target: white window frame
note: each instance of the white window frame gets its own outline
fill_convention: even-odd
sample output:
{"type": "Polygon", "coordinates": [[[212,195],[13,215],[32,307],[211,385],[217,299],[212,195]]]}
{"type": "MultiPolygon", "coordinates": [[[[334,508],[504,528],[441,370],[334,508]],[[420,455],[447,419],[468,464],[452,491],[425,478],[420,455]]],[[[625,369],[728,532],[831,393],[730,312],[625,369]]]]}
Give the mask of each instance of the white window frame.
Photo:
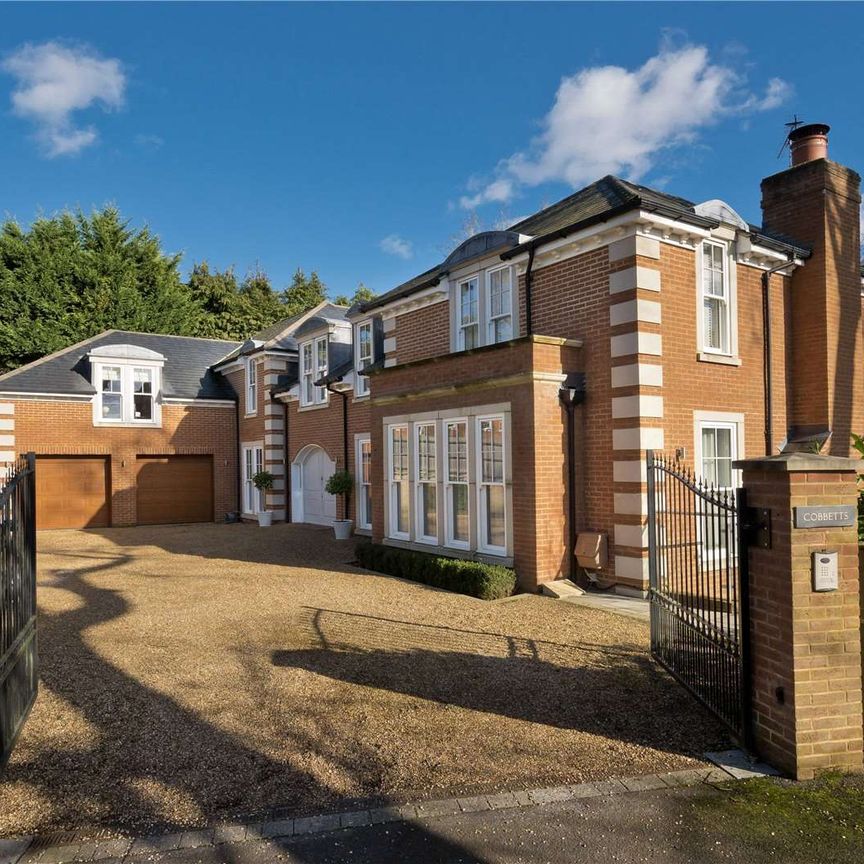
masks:
{"type": "Polygon", "coordinates": [[[326,387],[318,387],[313,383],[326,375],[328,370],[329,356],[328,336],[326,335],[301,343],[299,347],[300,381],[300,407],[309,407],[329,404],[329,392],[326,387]],[[325,362],[322,368],[319,362],[319,345],[324,344],[325,362]],[[307,389],[311,390],[311,396],[307,393],[307,389]]]}
{"type": "Polygon", "coordinates": [[[444,545],[453,549],[467,550],[471,549],[471,528],[472,524],[471,501],[471,426],[467,417],[447,419],[442,424],[443,487],[444,507],[444,545]],[[465,429],[466,448],[465,465],[466,477],[465,481],[451,479],[450,470],[449,445],[449,433],[450,427],[455,425],[464,425],[465,429]],[[468,541],[463,541],[455,538],[453,528],[454,513],[451,503],[451,487],[463,484],[466,488],[466,502],[468,510],[468,541]]]}
{"type": "Polygon", "coordinates": [[[507,425],[503,414],[477,416],[475,422],[475,459],[477,506],[477,549],[486,554],[505,556],[509,544],[507,489],[507,425]],[[501,422],[501,451],[502,455],[501,480],[483,481],[483,453],[482,426],[483,422],[501,422]],[[502,490],[504,506],[504,544],[499,546],[489,543],[486,534],[487,517],[484,490],[487,486],[499,486],[502,490]]]}
{"type": "Polygon", "coordinates": [[[458,350],[470,350],[466,344],[465,333],[468,328],[476,328],[476,344],[469,348],[479,348],[483,343],[483,337],[481,317],[482,302],[481,293],[481,281],[479,272],[458,280],[456,284],[456,314],[458,350]],[[476,293],[476,317],[468,322],[463,318],[462,287],[474,282],[476,293]]]}
{"type": "Polygon", "coordinates": [[[127,360],[106,358],[98,360],[91,360],[92,370],[92,383],[96,392],[93,401],[93,426],[108,426],[161,427],[161,397],[162,367],[161,363],[138,360],[131,362],[127,360]],[[121,418],[104,418],[102,412],[102,378],[104,369],[120,369],[121,418]],[[136,371],[147,371],[151,377],[151,396],[152,404],[151,419],[135,418],[134,395],[135,375],[136,371]]]}
{"type": "Polygon", "coordinates": [[[439,425],[435,420],[417,422],[413,424],[414,458],[414,478],[415,524],[414,528],[416,542],[432,545],[439,545],[440,519],[439,487],[440,471],[439,425]],[[433,446],[432,453],[434,460],[434,476],[424,479],[424,471],[421,462],[421,452],[420,441],[422,429],[431,429],[433,434],[433,446]],[[424,488],[429,486],[434,489],[435,499],[435,520],[436,532],[433,536],[425,534],[423,530],[423,518],[424,514],[423,499],[424,488]]]}
{"type": "Polygon", "coordinates": [[[411,528],[411,489],[412,485],[410,448],[411,436],[409,423],[399,423],[387,426],[387,460],[388,536],[393,539],[404,540],[409,540],[411,528]],[[394,430],[404,430],[405,434],[406,457],[405,468],[407,473],[406,482],[406,496],[409,506],[409,511],[407,523],[407,531],[398,531],[398,512],[396,491],[402,479],[394,479],[393,448],[394,430]]]}
{"type": "Polygon", "coordinates": [[[265,502],[263,490],[257,489],[252,481],[253,476],[259,471],[264,470],[264,449],[263,442],[241,443],[240,466],[242,482],[243,499],[241,503],[243,515],[254,516],[263,511],[265,502]]]}
{"type": "Polygon", "coordinates": [[[738,348],[736,294],[735,261],[729,244],[721,240],[711,239],[702,242],[699,246],[699,253],[696,257],[697,269],[698,302],[697,307],[697,334],[700,353],[722,357],[736,357],[738,348]],[[705,289],[705,249],[708,245],[721,248],[724,267],[723,276],[723,295],[722,299],[725,321],[726,345],[718,348],[709,345],[707,339],[708,335],[705,324],[705,304],[707,298],[718,299],[718,295],[708,295],[705,289]]]}
{"type": "Polygon", "coordinates": [[[357,492],[356,501],[356,516],[358,529],[371,530],[372,526],[372,514],[367,512],[366,499],[364,493],[365,487],[369,487],[371,493],[372,484],[371,451],[371,439],[370,434],[356,436],[355,441],[355,467],[357,492]],[[369,475],[368,480],[364,479],[363,450],[368,445],[369,452],[369,475]]]}
{"type": "Polygon", "coordinates": [[[501,267],[491,268],[486,271],[485,285],[486,331],[486,344],[498,344],[495,335],[495,326],[498,321],[506,318],[510,318],[510,334],[508,338],[500,341],[508,341],[514,337],[514,315],[513,304],[514,288],[513,269],[509,264],[501,267]],[[506,311],[493,316],[492,307],[492,278],[495,273],[508,273],[509,283],[509,301],[506,311]]]}
{"type": "MultiPolygon", "coordinates": [[[[705,477],[702,447],[702,435],[704,429],[731,429],[730,439],[732,447],[731,460],[733,462],[744,457],[744,414],[720,412],[716,413],[696,411],[694,415],[694,465],[697,475],[701,478],[705,477]]],[[[704,547],[700,537],[699,546],[700,556],[708,562],[719,558],[719,552],[714,550],[708,550],[704,547]]],[[[732,485],[729,489],[733,490],[741,486],[742,479],[740,470],[732,468],[732,485]]],[[[737,555],[737,548],[730,551],[733,556],[737,555]]],[[[728,487],[720,487],[722,491],[728,487]]],[[[696,533],[702,533],[700,528],[696,533]]]]}
{"type": "Polygon", "coordinates": [[[245,411],[246,416],[253,416],[257,414],[257,398],[258,388],[257,381],[258,361],[254,358],[249,357],[246,361],[245,368],[245,392],[246,396],[245,411]]]}
{"type": "Polygon", "coordinates": [[[370,319],[356,324],[355,357],[355,398],[362,398],[368,396],[370,392],[370,385],[368,376],[360,373],[374,362],[374,334],[373,323],[370,319]],[[368,356],[364,355],[361,334],[364,330],[368,330],[369,336],[368,344],[369,350],[368,356]]]}

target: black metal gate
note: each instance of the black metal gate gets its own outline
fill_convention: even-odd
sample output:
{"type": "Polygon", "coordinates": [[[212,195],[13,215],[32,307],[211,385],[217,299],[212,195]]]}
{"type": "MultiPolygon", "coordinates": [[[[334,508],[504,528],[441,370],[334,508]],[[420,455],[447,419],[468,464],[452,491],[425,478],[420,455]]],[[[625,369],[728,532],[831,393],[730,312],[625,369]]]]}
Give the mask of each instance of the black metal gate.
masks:
{"type": "Polygon", "coordinates": [[[742,545],[741,515],[745,512],[745,490],[716,488],[661,455],[648,451],[647,462],[651,646],[654,658],[727,725],[744,746],[750,745],[749,614],[746,546],[742,545]]]}
{"type": "Polygon", "coordinates": [[[0,491],[0,768],[5,764],[35,700],[37,691],[36,594],[35,480],[35,458],[32,453],[15,463],[2,468],[0,491]]]}

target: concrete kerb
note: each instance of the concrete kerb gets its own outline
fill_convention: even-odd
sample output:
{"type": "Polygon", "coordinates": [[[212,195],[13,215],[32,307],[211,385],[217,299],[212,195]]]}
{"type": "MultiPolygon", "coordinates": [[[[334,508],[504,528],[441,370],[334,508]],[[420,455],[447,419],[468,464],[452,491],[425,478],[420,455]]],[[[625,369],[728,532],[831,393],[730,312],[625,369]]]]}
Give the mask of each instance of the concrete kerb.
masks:
{"type": "MultiPolygon", "coordinates": [[[[135,838],[115,837],[51,846],[36,843],[32,853],[27,852],[36,840],[35,836],[0,839],[0,864],[60,864],[83,860],[123,859],[128,855],[151,854],[168,851],[324,833],[387,822],[420,821],[494,810],[513,810],[583,799],[705,784],[716,785],[743,779],[740,772],[714,765],[678,771],[528,790],[508,791],[486,795],[466,796],[311,816],[244,823],[221,823],[208,828],[149,835],[135,838]]],[[[766,765],[764,773],[759,766],[748,769],[747,777],[776,773],[766,765]]]]}

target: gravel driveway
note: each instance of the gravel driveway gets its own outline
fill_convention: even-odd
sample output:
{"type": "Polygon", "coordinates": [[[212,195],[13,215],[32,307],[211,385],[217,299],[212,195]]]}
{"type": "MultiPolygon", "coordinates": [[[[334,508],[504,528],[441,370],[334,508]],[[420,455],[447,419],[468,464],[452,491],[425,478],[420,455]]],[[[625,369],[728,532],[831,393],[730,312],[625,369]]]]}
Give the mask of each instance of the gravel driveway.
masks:
{"type": "Polygon", "coordinates": [[[74,827],[138,828],[198,824],[232,814],[272,810],[306,814],[368,800],[391,801],[541,786],[691,767],[702,752],[729,746],[725,734],[683,691],[647,660],[647,627],[639,621],[534,596],[489,603],[353,569],[351,542],[336,543],[329,530],[303,526],[202,525],[46,532],[39,535],[41,694],[0,784],[0,836],[74,827]]]}

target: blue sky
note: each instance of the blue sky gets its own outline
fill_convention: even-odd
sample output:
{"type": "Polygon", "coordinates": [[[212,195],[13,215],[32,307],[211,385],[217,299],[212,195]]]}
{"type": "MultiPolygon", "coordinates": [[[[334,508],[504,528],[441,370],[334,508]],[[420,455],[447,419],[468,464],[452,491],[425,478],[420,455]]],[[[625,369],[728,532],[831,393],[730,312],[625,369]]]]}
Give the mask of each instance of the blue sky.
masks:
{"type": "Polygon", "coordinates": [[[4,4],[0,52],[0,211],[23,222],[65,207],[91,208],[112,201],[136,224],[147,223],[170,251],[184,252],[184,270],[200,259],[244,273],[258,261],[280,288],[298,266],[318,270],[332,294],[350,293],[361,280],[379,293],[438,262],[473,211],[484,228],[530,213],[609,171],[698,201],[721,196],[752,221],[759,221],[759,180],[786,165],[776,158],[790,114],[832,124],[831,158],[864,168],[864,118],[859,97],[864,9],[856,4],[501,4],[439,5],[4,4]]]}

